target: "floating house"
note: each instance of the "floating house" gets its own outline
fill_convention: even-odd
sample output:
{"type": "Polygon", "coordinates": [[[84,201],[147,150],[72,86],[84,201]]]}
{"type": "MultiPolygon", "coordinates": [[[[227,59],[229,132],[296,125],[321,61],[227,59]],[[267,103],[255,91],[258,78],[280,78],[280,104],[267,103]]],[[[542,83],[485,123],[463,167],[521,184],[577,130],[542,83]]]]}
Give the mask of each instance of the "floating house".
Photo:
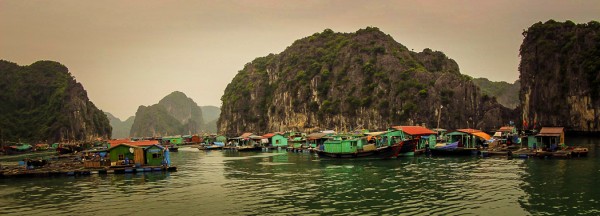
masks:
{"type": "Polygon", "coordinates": [[[491,136],[486,133],[479,130],[473,129],[458,129],[458,130],[447,134],[448,138],[448,142],[451,143],[457,142],[459,143],[458,147],[471,148],[475,149],[478,146],[482,145],[486,140],[490,140],[491,136]]]}
{"type": "Polygon", "coordinates": [[[144,164],[144,152],[142,147],[125,144],[120,144],[112,147],[108,150],[112,166],[122,165],[139,164],[144,164]]]}
{"type": "Polygon", "coordinates": [[[159,166],[165,164],[166,162],[165,158],[169,158],[169,151],[165,149],[166,148],[159,145],[151,145],[153,146],[149,146],[144,149],[145,153],[145,165],[154,166],[159,166]]]}
{"type": "Polygon", "coordinates": [[[541,148],[546,151],[554,151],[561,147],[565,146],[564,139],[564,128],[562,127],[543,127],[540,131],[536,136],[536,140],[539,148],[541,148]]]}
{"type": "Polygon", "coordinates": [[[262,137],[267,140],[267,144],[268,146],[277,147],[287,147],[288,143],[288,139],[283,136],[283,135],[275,133],[269,133],[262,136],[262,137]]]}
{"type": "Polygon", "coordinates": [[[403,132],[403,140],[411,139],[416,140],[416,150],[423,150],[427,147],[431,148],[435,147],[436,141],[436,136],[437,132],[433,131],[421,126],[395,126],[392,128],[403,132]]]}

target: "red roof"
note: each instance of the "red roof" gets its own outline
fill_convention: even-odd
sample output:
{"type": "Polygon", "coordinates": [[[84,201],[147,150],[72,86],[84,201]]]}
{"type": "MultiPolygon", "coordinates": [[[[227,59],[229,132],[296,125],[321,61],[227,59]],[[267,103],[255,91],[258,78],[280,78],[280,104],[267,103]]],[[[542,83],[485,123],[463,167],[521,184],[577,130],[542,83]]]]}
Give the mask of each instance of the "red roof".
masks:
{"type": "Polygon", "coordinates": [[[265,138],[270,138],[274,136],[276,134],[274,133],[269,133],[261,136],[265,138]]]}
{"type": "Polygon", "coordinates": [[[424,127],[420,126],[395,126],[392,128],[399,130],[403,131],[403,132],[413,136],[420,135],[426,135],[437,134],[437,133],[424,127]]]}

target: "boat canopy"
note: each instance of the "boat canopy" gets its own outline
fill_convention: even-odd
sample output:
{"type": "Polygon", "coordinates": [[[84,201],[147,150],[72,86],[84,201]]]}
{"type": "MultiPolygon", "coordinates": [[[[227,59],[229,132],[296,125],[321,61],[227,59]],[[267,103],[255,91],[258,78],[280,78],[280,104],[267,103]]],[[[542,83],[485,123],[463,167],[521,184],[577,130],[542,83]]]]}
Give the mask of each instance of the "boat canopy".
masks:
{"type": "Polygon", "coordinates": [[[478,137],[483,138],[484,140],[488,140],[492,137],[491,136],[484,132],[475,132],[472,134],[478,137]]]}

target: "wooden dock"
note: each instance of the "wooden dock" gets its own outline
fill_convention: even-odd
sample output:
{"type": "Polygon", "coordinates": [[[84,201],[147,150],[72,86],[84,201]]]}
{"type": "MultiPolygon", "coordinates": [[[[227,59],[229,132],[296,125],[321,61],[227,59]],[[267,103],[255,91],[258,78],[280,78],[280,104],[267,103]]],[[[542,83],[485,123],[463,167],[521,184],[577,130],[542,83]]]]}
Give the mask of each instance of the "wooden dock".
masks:
{"type": "Polygon", "coordinates": [[[23,167],[9,167],[4,169],[0,171],[0,178],[32,178],[53,177],[76,176],[88,176],[94,174],[120,174],[131,173],[154,172],[176,172],[178,168],[174,166],[168,167],[154,166],[156,167],[141,167],[137,168],[133,167],[104,168],[100,168],[88,169],[84,168],[82,169],[60,170],[50,170],[41,168],[39,169],[26,169],[23,167]]]}

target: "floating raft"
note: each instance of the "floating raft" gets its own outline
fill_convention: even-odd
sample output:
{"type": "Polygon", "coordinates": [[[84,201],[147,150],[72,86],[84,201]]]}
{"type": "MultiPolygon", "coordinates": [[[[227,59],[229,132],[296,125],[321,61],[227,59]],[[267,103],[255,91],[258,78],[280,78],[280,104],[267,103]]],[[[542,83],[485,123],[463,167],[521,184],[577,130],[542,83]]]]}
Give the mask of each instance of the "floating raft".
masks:
{"type": "Polygon", "coordinates": [[[178,167],[172,166],[170,167],[145,167],[135,168],[131,167],[125,168],[116,168],[100,169],[66,170],[57,171],[37,170],[33,169],[33,170],[20,169],[16,170],[11,170],[8,172],[0,171],[0,178],[27,178],[50,177],[75,176],[88,176],[94,174],[120,174],[131,173],[154,172],[176,172],[178,167]]]}

